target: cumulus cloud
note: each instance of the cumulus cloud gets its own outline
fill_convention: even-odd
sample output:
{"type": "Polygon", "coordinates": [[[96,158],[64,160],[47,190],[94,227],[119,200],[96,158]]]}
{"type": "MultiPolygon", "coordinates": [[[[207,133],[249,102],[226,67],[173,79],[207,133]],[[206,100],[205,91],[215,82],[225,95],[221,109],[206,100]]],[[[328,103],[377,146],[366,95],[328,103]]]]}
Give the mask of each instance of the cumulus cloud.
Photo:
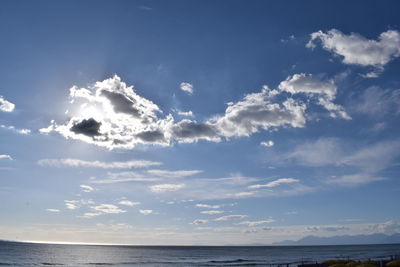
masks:
{"type": "Polygon", "coordinates": [[[126,206],[130,206],[130,207],[138,205],[140,205],[140,202],[134,202],[127,200],[121,200],[118,204],[126,206]]]}
{"type": "Polygon", "coordinates": [[[89,161],[70,158],[66,158],[64,159],[44,159],[37,161],[40,166],[64,167],[90,167],[94,168],[113,169],[121,169],[138,168],[142,168],[161,165],[161,162],[147,161],[139,160],[135,161],[115,162],[89,161]]]}
{"type": "Polygon", "coordinates": [[[192,111],[189,111],[191,110],[184,112],[186,111],[181,111],[176,109],[172,110],[177,114],[181,116],[188,117],[194,117],[194,115],[192,111]]]}
{"type": "Polygon", "coordinates": [[[246,95],[243,100],[235,103],[228,103],[228,107],[223,116],[216,116],[212,121],[222,136],[226,137],[243,136],[248,136],[259,131],[261,129],[267,130],[278,127],[292,127],[296,128],[305,126],[306,120],[305,115],[306,105],[303,103],[292,98],[287,98],[282,104],[271,102],[272,98],[278,93],[276,90],[271,90],[265,85],[263,89],[260,93],[254,93],[246,95]]]}
{"type": "Polygon", "coordinates": [[[266,147],[270,147],[274,146],[274,142],[271,140],[267,141],[264,141],[259,144],[266,147]]]}
{"type": "Polygon", "coordinates": [[[80,200],[64,200],[65,207],[70,210],[74,210],[80,208],[82,206],[91,205],[95,204],[92,200],[88,200],[82,199],[80,200]]]}
{"type": "Polygon", "coordinates": [[[144,210],[140,209],[139,212],[140,213],[144,215],[148,215],[153,213],[153,210],[144,210]]]}
{"type": "Polygon", "coordinates": [[[285,184],[296,183],[300,181],[298,179],[290,178],[281,178],[270,182],[266,184],[261,184],[251,185],[247,187],[253,189],[265,188],[269,188],[276,187],[280,185],[285,184]]]}
{"type": "Polygon", "coordinates": [[[7,112],[12,112],[15,108],[15,104],[14,104],[10,102],[3,98],[5,97],[1,96],[0,97],[0,111],[7,112]]]}
{"type": "Polygon", "coordinates": [[[248,217],[247,215],[229,215],[225,216],[219,217],[213,220],[217,221],[227,221],[231,220],[242,219],[248,217]]]}
{"type": "Polygon", "coordinates": [[[306,114],[308,101],[304,102],[304,97],[297,97],[300,93],[328,110],[332,117],[350,119],[342,107],[332,102],[335,98],[337,89],[332,81],[320,81],[311,75],[303,74],[296,74],[289,77],[279,85],[279,89],[271,90],[265,85],[260,92],[245,95],[242,99],[236,102],[230,102],[224,113],[215,115],[204,121],[185,119],[176,122],[171,113],[162,117],[163,112],[156,104],[140,96],[133,90],[133,86],[127,86],[117,75],[86,88],[72,87],[70,91],[71,107],[68,118],[64,123],[59,124],[53,120],[47,128],[40,129],[40,132],[45,134],[56,132],[67,138],[75,139],[111,149],[118,148],[130,149],[139,144],[150,144],[168,146],[176,142],[185,143],[190,143],[202,140],[217,142],[234,137],[249,136],[262,130],[274,130],[287,127],[301,128],[306,126],[306,114]],[[287,93],[291,93],[293,97],[287,97],[287,93]]]}
{"type": "Polygon", "coordinates": [[[343,107],[332,102],[336,98],[337,88],[333,81],[334,80],[326,81],[322,81],[314,77],[310,74],[300,73],[302,74],[295,74],[292,76],[287,77],[287,79],[279,84],[279,89],[293,94],[297,94],[301,93],[317,98],[317,104],[322,106],[330,112],[330,116],[334,118],[339,117],[348,120],[352,118],[345,112],[343,107]]]}
{"type": "Polygon", "coordinates": [[[13,159],[10,155],[4,154],[0,154],[0,159],[4,159],[13,160],[13,159]]]}
{"type": "Polygon", "coordinates": [[[182,82],[180,85],[180,89],[185,92],[189,94],[189,95],[193,94],[193,85],[189,83],[186,82],[182,82]]]}
{"type": "MultiPolygon", "coordinates": [[[[310,41],[305,45],[309,48],[316,48],[318,39],[321,42],[322,48],[336,55],[343,57],[342,63],[346,64],[351,64],[363,66],[371,66],[381,70],[390,61],[400,56],[400,33],[395,30],[389,30],[380,34],[377,40],[370,40],[358,34],[354,33],[347,35],[336,29],[332,29],[326,32],[320,31],[312,33],[310,41]]],[[[376,77],[379,73],[370,74],[369,77],[376,77]]]]}
{"type": "Polygon", "coordinates": [[[80,185],[80,189],[81,188],[83,192],[90,192],[94,191],[94,188],[88,185],[80,185]]]}
{"type": "Polygon", "coordinates": [[[167,192],[180,190],[181,189],[186,186],[184,185],[186,184],[158,184],[149,187],[152,192],[157,193],[167,192]]]}
{"type": "Polygon", "coordinates": [[[276,221],[272,219],[266,219],[268,220],[252,221],[244,221],[237,224],[242,225],[246,225],[250,227],[258,226],[259,225],[271,223],[276,221]]]}

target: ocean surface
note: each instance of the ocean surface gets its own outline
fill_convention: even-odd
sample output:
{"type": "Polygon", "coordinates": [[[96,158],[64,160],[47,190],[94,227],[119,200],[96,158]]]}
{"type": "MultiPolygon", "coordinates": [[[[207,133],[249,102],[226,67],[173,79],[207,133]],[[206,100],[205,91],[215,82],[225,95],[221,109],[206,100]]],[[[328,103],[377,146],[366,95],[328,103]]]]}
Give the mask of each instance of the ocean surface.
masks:
{"type": "Polygon", "coordinates": [[[357,245],[335,246],[268,246],[246,247],[182,246],[118,246],[96,245],[70,245],[4,242],[0,241],[0,266],[73,266],[77,267],[90,266],[215,266],[276,266],[280,264],[290,264],[290,266],[296,266],[302,262],[312,262],[330,259],[348,258],[364,260],[371,259],[378,259],[382,256],[400,255],[400,245],[357,245]]]}

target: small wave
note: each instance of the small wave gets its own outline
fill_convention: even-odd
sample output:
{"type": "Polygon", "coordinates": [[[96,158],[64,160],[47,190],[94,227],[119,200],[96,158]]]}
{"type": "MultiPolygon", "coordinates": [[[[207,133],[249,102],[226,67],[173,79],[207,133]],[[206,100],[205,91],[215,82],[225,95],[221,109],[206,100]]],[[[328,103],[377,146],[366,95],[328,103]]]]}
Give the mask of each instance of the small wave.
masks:
{"type": "Polygon", "coordinates": [[[237,263],[244,262],[248,262],[251,260],[241,259],[237,259],[235,260],[212,260],[207,262],[212,263],[237,263]]]}

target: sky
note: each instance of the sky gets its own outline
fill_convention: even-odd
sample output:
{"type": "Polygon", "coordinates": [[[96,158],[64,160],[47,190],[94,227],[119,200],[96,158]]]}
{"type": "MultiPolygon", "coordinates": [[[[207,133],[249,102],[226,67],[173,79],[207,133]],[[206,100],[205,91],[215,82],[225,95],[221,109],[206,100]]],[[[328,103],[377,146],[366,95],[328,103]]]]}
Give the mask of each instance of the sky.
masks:
{"type": "Polygon", "coordinates": [[[400,22],[398,1],[209,1],[143,1],[4,1],[0,10],[0,232],[0,239],[15,240],[151,245],[226,245],[270,244],[284,240],[295,240],[310,235],[327,237],[331,236],[382,233],[389,235],[400,232],[400,74],[400,22]]]}

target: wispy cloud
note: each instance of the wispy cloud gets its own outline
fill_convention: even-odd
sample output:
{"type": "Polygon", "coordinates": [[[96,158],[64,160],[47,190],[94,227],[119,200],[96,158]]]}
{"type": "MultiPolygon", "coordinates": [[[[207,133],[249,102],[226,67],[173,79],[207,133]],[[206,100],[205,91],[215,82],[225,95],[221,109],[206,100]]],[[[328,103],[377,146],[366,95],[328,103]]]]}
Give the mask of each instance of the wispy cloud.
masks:
{"type": "Polygon", "coordinates": [[[90,192],[94,191],[94,188],[88,185],[80,185],[80,189],[81,188],[83,192],[90,192]]]}
{"type": "Polygon", "coordinates": [[[274,146],[274,142],[271,140],[267,141],[264,141],[260,143],[261,146],[270,147],[274,146]]]}
{"type": "Polygon", "coordinates": [[[225,216],[219,217],[215,219],[213,220],[215,221],[226,221],[233,220],[242,219],[248,217],[247,215],[229,215],[225,216]]]}
{"type": "Polygon", "coordinates": [[[271,223],[276,221],[272,219],[266,219],[268,220],[252,221],[244,221],[236,224],[241,225],[246,225],[250,227],[258,226],[259,225],[271,223]]]}
{"type": "Polygon", "coordinates": [[[160,177],[169,178],[181,178],[195,175],[204,172],[200,170],[178,170],[174,171],[164,170],[148,170],[147,172],[148,174],[160,177]]]}
{"type": "Polygon", "coordinates": [[[181,189],[185,187],[185,184],[158,184],[149,187],[152,192],[157,193],[167,192],[176,191],[181,189]]]}
{"type": "Polygon", "coordinates": [[[223,213],[225,211],[217,210],[205,210],[207,211],[202,211],[200,212],[201,214],[214,215],[223,213]]]}
{"type": "Polygon", "coordinates": [[[276,187],[283,184],[285,184],[296,183],[300,181],[298,179],[290,178],[281,178],[270,182],[266,184],[261,184],[251,185],[247,187],[251,189],[268,188],[276,187]]]}
{"type": "Polygon", "coordinates": [[[213,205],[198,203],[200,204],[196,204],[196,207],[200,208],[215,209],[219,209],[220,207],[220,205],[213,205]]]}
{"type": "Polygon", "coordinates": [[[144,168],[148,167],[161,165],[163,163],[151,161],[138,160],[121,162],[111,162],[93,161],[89,161],[77,159],[69,158],[63,159],[43,159],[38,161],[38,164],[42,166],[63,167],[90,167],[94,168],[113,169],[119,169],[140,168],[144,168]]]}
{"type": "Polygon", "coordinates": [[[26,135],[31,133],[31,130],[29,129],[21,129],[17,128],[14,126],[0,125],[0,128],[12,131],[17,133],[20,134],[26,135]]]}
{"type": "Polygon", "coordinates": [[[0,154],[0,159],[4,159],[13,160],[13,159],[10,155],[4,154],[0,154]]]}
{"type": "Polygon", "coordinates": [[[141,209],[140,208],[139,213],[140,213],[144,215],[148,215],[153,213],[153,210],[145,209],[147,210],[141,209]]]}
{"type": "Polygon", "coordinates": [[[58,213],[61,211],[58,209],[54,209],[50,208],[45,210],[53,213],[58,213]]]}

